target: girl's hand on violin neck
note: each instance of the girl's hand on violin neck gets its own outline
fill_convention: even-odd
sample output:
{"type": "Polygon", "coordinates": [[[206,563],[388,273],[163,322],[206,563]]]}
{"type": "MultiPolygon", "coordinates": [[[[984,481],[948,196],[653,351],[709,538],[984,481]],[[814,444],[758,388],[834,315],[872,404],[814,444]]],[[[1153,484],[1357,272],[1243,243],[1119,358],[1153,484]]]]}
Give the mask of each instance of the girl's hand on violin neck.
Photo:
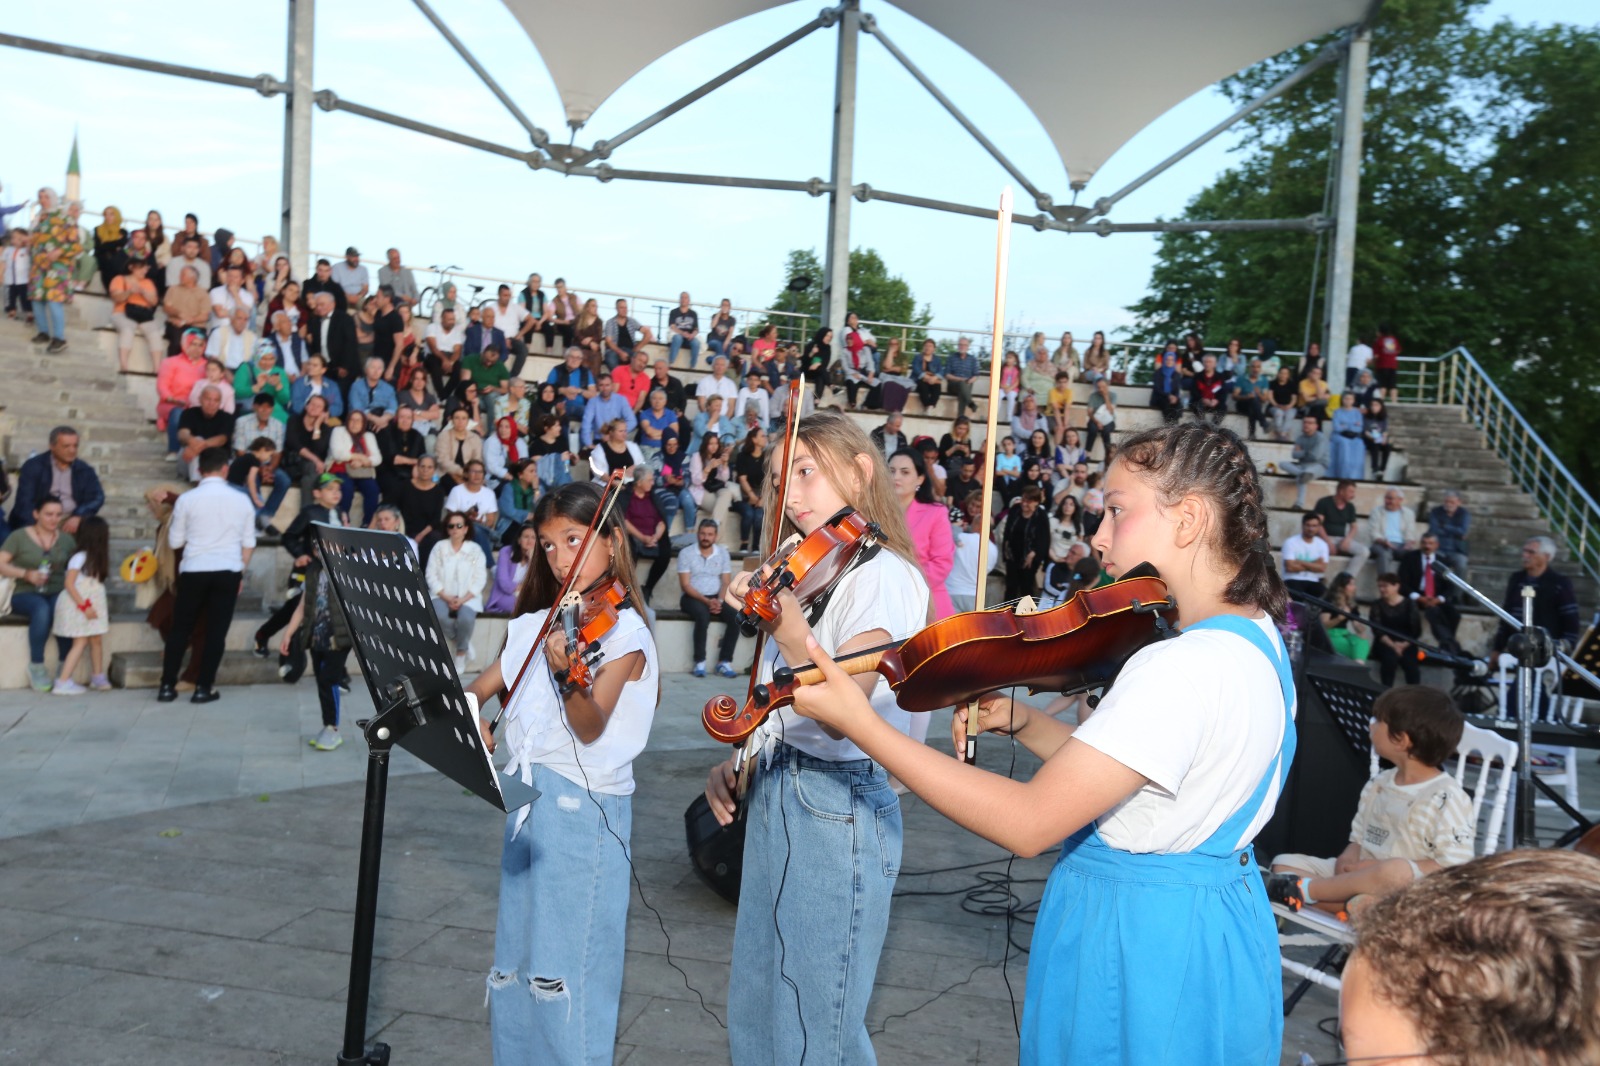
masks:
{"type": "MultiPolygon", "coordinates": [[[[1031,707],[996,693],[991,693],[978,700],[979,732],[994,732],[1001,735],[1015,735],[1027,726],[1031,712],[1031,707]]],[[[968,706],[956,706],[952,718],[952,741],[956,752],[961,752],[965,749],[968,706]]]]}
{"type": "Polygon", "coordinates": [[[813,637],[807,636],[805,643],[807,657],[823,674],[824,680],[818,684],[797,686],[793,705],[799,713],[854,739],[855,731],[864,720],[878,718],[862,688],[827,655],[813,637]]]}
{"type": "Polygon", "coordinates": [[[791,662],[806,661],[810,656],[802,651],[813,634],[805,616],[805,612],[792,592],[786,589],[777,594],[778,617],[770,623],[764,621],[760,624],[766,628],[785,653],[785,660],[791,662]],[[801,659],[790,659],[790,654],[805,655],[801,659]]]}
{"type": "Polygon", "coordinates": [[[737,780],[732,758],[712,767],[708,777],[705,794],[712,811],[721,825],[730,824],[736,812],[736,803],[734,795],[737,780]]]}
{"type": "Polygon", "coordinates": [[[559,675],[565,673],[570,667],[569,649],[566,634],[554,630],[547,636],[545,648],[546,657],[553,671],[559,675]]]}

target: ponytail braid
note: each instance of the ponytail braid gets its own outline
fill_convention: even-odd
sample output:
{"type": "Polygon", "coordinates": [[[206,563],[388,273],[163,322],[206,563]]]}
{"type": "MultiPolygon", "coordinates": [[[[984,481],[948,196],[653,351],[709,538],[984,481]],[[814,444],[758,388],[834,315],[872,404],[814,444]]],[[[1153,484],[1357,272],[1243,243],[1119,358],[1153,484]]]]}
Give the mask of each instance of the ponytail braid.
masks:
{"type": "Polygon", "coordinates": [[[1211,502],[1216,521],[1211,547],[1221,562],[1235,573],[1223,592],[1226,603],[1259,608],[1281,622],[1287,607],[1287,593],[1271,554],[1268,518],[1259,474],[1245,444],[1233,431],[1207,423],[1185,423],[1143,431],[1123,441],[1116,458],[1138,470],[1151,483],[1164,505],[1172,505],[1188,493],[1199,493],[1211,502]]]}

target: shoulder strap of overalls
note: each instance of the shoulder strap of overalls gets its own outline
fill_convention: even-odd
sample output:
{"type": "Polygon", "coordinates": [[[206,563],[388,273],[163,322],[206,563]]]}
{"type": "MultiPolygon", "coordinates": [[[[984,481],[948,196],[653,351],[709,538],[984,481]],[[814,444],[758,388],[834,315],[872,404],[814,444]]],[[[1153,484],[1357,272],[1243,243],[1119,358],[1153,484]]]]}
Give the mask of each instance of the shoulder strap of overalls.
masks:
{"type": "Polygon", "coordinates": [[[1230,853],[1266,800],[1271,783],[1275,780],[1280,794],[1287,777],[1296,749],[1296,734],[1292,712],[1295,699],[1294,679],[1285,647],[1275,633],[1270,639],[1256,622],[1238,615],[1221,614],[1184,628],[1186,632],[1201,629],[1216,629],[1242,636],[1264,654],[1277,672],[1284,703],[1284,730],[1279,752],[1246,802],[1227,819],[1206,842],[1217,844],[1230,853]]]}

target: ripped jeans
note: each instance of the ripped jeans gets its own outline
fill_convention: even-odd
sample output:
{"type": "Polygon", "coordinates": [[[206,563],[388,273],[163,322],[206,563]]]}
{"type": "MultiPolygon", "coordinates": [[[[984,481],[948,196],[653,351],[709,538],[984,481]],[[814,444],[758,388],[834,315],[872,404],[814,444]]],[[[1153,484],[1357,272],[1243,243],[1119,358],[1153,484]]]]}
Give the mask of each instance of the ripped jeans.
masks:
{"type": "Polygon", "coordinates": [[[613,1061],[622,981],[630,876],[627,858],[605,823],[625,842],[631,838],[631,797],[589,792],[553,771],[536,764],[532,783],[541,793],[522,828],[513,840],[516,812],[507,815],[493,965],[487,983],[495,1066],[608,1066],[613,1061]]]}

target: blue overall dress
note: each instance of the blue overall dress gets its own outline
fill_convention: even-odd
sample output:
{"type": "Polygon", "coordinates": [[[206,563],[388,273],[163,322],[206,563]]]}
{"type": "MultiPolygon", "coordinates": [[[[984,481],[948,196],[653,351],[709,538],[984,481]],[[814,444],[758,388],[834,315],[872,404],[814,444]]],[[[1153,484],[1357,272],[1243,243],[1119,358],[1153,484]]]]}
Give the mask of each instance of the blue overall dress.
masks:
{"type": "Polygon", "coordinates": [[[1020,1061],[1025,1066],[1080,1066],[1183,1064],[1187,1066],[1277,1066],[1283,1030],[1280,966],[1275,927],[1251,847],[1234,848],[1266,801],[1274,778],[1281,792],[1295,751],[1292,672],[1281,641],[1268,638],[1256,623],[1236,615],[1219,615],[1188,627],[1218,629],[1244,636],[1275,664],[1283,691],[1285,728],[1279,753],[1247,801],[1194,851],[1174,854],[1136,854],[1109,847],[1093,823],[1066,840],[1045,889],[1033,935],[1022,1028],[1020,1061]]]}

